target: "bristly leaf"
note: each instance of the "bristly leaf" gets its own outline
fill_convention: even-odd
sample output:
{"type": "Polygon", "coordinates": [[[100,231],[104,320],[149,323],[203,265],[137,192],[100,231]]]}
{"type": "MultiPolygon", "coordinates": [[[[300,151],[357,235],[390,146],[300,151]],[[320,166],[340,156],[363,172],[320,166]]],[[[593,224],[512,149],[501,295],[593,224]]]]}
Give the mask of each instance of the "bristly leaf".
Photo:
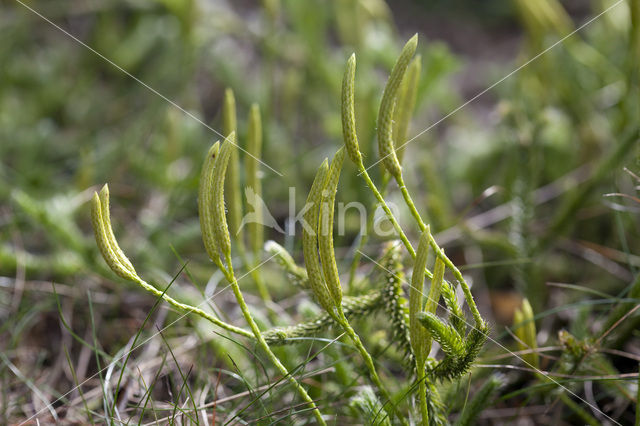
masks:
{"type": "Polygon", "coordinates": [[[356,416],[366,420],[365,426],[391,426],[391,422],[389,418],[380,416],[379,415],[383,408],[381,403],[374,391],[370,386],[363,386],[351,400],[350,405],[356,412],[356,416]]]}
{"type": "Polygon", "coordinates": [[[203,165],[200,177],[198,200],[199,217],[203,242],[207,253],[210,259],[219,266],[220,264],[219,250],[214,236],[213,223],[213,211],[214,207],[213,196],[213,174],[215,161],[220,149],[220,142],[215,142],[208,152],[203,165]]]}
{"type": "Polygon", "coordinates": [[[449,311],[448,322],[457,330],[460,335],[465,335],[466,323],[464,314],[458,302],[455,290],[450,283],[445,281],[441,289],[441,294],[449,311]]]}
{"type": "Polygon", "coordinates": [[[465,346],[461,337],[453,327],[441,321],[438,317],[431,313],[423,312],[418,315],[418,318],[422,324],[429,332],[435,341],[436,340],[440,345],[445,353],[451,356],[460,358],[465,356],[465,346]]]}
{"type": "Polygon", "coordinates": [[[426,390],[426,398],[428,409],[429,426],[446,426],[450,424],[448,421],[446,414],[446,409],[440,397],[438,390],[432,380],[425,378],[426,390]]]}
{"type": "Polygon", "coordinates": [[[461,357],[447,355],[443,360],[428,368],[428,374],[438,380],[451,380],[460,377],[468,372],[474,361],[482,348],[488,336],[488,328],[485,327],[481,328],[473,328],[467,336],[465,346],[465,355],[461,357]]]}
{"type": "Polygon", "coordinates": [[[325,184],[321,194],[321,203],[319,208],[318,231],[318,242],[320,258],[324,277],[327,288],[334,302],[334,306],[340,306],[342,301],[342,290],[335,256],[333,240],[333,230],[334,208],[336,194],[341,170],[345,155],[344,148],[340,148],[336,153],[331,163],[329,173],[326,178],[325,184]]]}
{"type": "Polygon", "coordinates": [[[385,282],[382,292],[383,304],[386,312],[390,319],[390,323],[392,341],[402,350],[405,355],[406,364],[412,372],[415,368],[415,362],[410,342],[409,331],[409,315],[408,302],[404,295],[402,286],[405,280],[401,258],[401,243],[398,241],[388,243],[389,247],[385,250],[380,262],[384,271],[384,276],[385,282]]]}
{"type": "MultiPolygon", "coordinates": [[[[305,342],[299,338],[313,336],[321,331],[326,330],[334,326],[341,327],[336,321],[333,316],[325,312],[310,320],[293,326],[273,329],[263,332],[263,336],[269,345],[278,345],[300,343],[305,342]]],[[[381,309],[383,303],[381,295],[379,291],[374,291],[370,293],[355,297],[344,296],[342,306],[345,317],[349,320],[355,319],[370,315],[381,309]]]]}
{"type": "Polygon", "coordinates": [[[326,158],[319,168],[317,172],[308,196],[305,206],[307,210],[303,217],[303,234],[302,238],[304,259],[310,286],[321,306],[330,314],[334,314],[335,306],[323,279],[318,254],[318,247],[317,242],[319,207],[321,201],[322,191],[326,177],[329,170],[328,161],[326,158]]]}
{"type": "Polygon", "coordinates": [[[342,87],[342,120],[343,138],[347,152],[351,160],[357,165],[362,164],[362,156],[360,152],[356,130],[355,107],[355,80],[356,58],[354,52],[348,60],[343,78],[342,87]]]}
{"type": "Polygon", "coordinates": [[[408,65],[415,52],[417,45],[417,33],[406,43],[397,61],[392,70],[384,91],[379,110],[377,122],[377,130],[379,154],[383,164],[387,171],[394,177],[401,175],[401,167],[395,151],[395,144],[393,140],[393,122],[395,105],[398,91],[408,65]]]}

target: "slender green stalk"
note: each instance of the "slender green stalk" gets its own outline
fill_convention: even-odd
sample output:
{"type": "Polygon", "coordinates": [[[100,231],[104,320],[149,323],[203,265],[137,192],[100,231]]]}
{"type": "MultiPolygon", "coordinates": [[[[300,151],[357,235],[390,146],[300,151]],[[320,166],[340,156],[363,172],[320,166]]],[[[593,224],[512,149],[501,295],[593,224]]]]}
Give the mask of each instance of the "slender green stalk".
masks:
{"type": "Polygon", "coordinates": [[[166,301],[166,302],[182,311],[193,313],[226,330],[242,336],[250,338],[254,336],[246,330],[224,322],[204,311],[196,307],[179,302],[161,291],[152,285],[139,278],[136,281],[142,288],[166,301]]]}
{"type": "Polygon", "coordinates": [[[378,376],[373,360],[371,356],[364,346],[359,336],[351,326],[344,313],[341,306],[338,309],[338,313],[339,323],[358,351],[365,362],[371,380],[377,388],[384,400],[383,405],[384,409],[389,416],[391,418],[395,416],[404,424],[408,424],[400,412],[395,409],[395,404],[393,400],[378,376]]]}
{"type": "MultiPolygon", "coordinates": [[[[392,224],[400,239],[410,254],[413,259],[415,259],[416,255],[415,249],[413,247],[391,211],[384,198],[370,177],[363,163],[361,162],[355,166],[357,166],[359,172],[363,177],[367,185],[373,193],[386,215],[388,219],[392,224]]],[[[430,272],[429,275],[431,277],[430,272]]]]}
{"type": "MultiPolygon", "coordinates": [[[[247,139],[247,152],[250,154],[245,159],[246,187],[251,189],[255,195],[257,202],[262,196],[262,183],[259,174],[259,164],[258,159],[262,157],[262,129],[260,109],[257,104],[253,104],[250,110],[247,139]]],[[[249,243],[249,247],[254,257],[257,258],[262,249],[264,241],[264,229],[262,224],[259,219],[262,218],[262,203],[256,202],[252,204],[251,208],[256,220],[247,224],[249,243]]]]}
{"type": "MultiPolygon", "coordinates": [[[[485,323],[481,316],[469,288],[460,271],[444,253],[431,234],[430,236],[430,244],[436,253],[438,257],[442,259],[445,264],[453,273],[456,280],[460,282],[464,295],[477,326],[485,323]]],[[[407,189],[401,174],[394,176],[396,180],[406,203],[409,209],[411,214],[414,218],[420,229],[423,233],[427,229],[427,225],[425,224],[416,208],[414,203],[407,189]]]]}
{"type": "MultiPolygon", "coordinates": [[[[353,287],[358,266],[362,255],[362,251],[368,240],[369,235],[372,231],[376,215],[372,214],[368,216],[366,226],[365,233],[360,235],[360,239],[358,243],[358,246],[355,251],[351,263],[348,284],[348,291],[350,292],[353,287]]],[[[390,177],[387,172],[383,176],[383,180],[380,191],[382,196],[386,196],[386,194],[390,177]]]]}
{"type": "MultiPolygon", "coordinates": [[[[249,192],[246,197],[253,197],[255,201],[251,206],[255,220],[247,224],[249,243],[249,249],[251,253],[251,264],[248,259],[244,259],[244,263],[250,268],[250,274],[265,305],[269,306],[272,299],[268,288],[265,283],[259,270],[256,266],[258,265],[264,240],[264,231],[261,219],[263,214],[261,201],[262,195],[262,187],[259,175],[259,158],[261,158],[262,148],[262,126],[260,110],[258,104],[253,104],[250,109],[247,140],[247,150],[248,154],[245,158],[246,186],[249,192]]],[[[272,319],[276,319],[275,313],[269,308],[272,319]]],[[[240,236],[239,240],[243,240],[240,236]]]]}
{"type": "Polygon", "coordinates": [[[426,357],[428,356],[428,346],[427,342],[430,338],[426,329],[420,325],[417,317],[418,313],[422,311],[423,305],[424,294],[423,294],[425,271],[429,245],[429,231],[427,230],[421,236],[416,259],[414,265],[409,292],[409,320],[410,342],[415,361],[416,375],[419,387],[419,399],[422,422],[423,426],[427,426],[429,421],[429,414],[426,396],[427,389],[426,385],[425,368],[426,357]]]}
{"type": "Polygon", "coordinates": [[[227,268],[223,270],[226,280],[231,284],[232,290],[244,317],[261,349],[266,353],[268,358],[274,365],[287,379],[291,385],[295,387],[302,398],[312,409],[315,417],[319,424],[326,425],[319,410],[314,402],[303,387],[299,383],[289,372],[270,348],[263,336],[258,326],[254,320],[244,299],[233,270],[231,255],[227,252],[226,259],[227,268]]]}
{"type": "MultiPolygon", "coordinates": [[[[389,402],[383,406],[390,418],[396,417],[404,423],[402,415],[396,410],[389,393],[380,380],[371,357],[347,319],[342,307],[342,291],[333,244],[334,206],[338,182],[345,154],[345,148],[340,148],[335,155],[325,176],[326,167],[321,167],[311,189],[308,202],[313,202],[313,211],[307,214],[317,238],[306,238],[307,242],[317,243],[317,247],[306,244],[305,258],[313,288],[320,300],[329,296],[330,300],[326,302],[325,310],[334,317],[354,344],[364,360],[371,380],[375,385],[383,398],[389,402]],[[322,276],[312,273],[319,254],[322,270],[322,276]],[[318,186],[321,181],[323,186],[318,186]]],[[[311,234],[306,230],[304,234],[311,234]]]]}
{"type": "Polygon", "coordinates": [[[291,374],[272,351],[266,342],[253,318],[241,292],[233,270],[231,251],[231,247],[229,243],[229,229],[226,224],[224,205],[224,178],[229,159],[235,147],[232,141],[226,141],[221,147],[219,156],[216,160],[215,169],[213,173],[213,199],[216,204],[213,211],[212,220],[218,247],[226,262],[226,267],[221,269],[230,285],[246,321],[259,345],[267,355],[270,360],[276,367],[298,391],[303,400],[309,404],[319,424],[325,424],[321,414],[315,404],[306,391],[291,374]]]}
{"type": "MultiPolygon", "coordinates": [[[[228,177],[225,183],[228,201],[227,206],[229,228],[235,237],[236,241],[241,242],[240,249],[244,251],[244,244],[240,226],[242,215],[242,209],[241,190],[239,170],[239,158],[238,149],[233,149],[228,164],[227,173],[228,177]]],[[[238,143],[237,134],[236,100],[232,89],[227,88],[225,94],[223,112],[223,127],[225,136],[235,132],[236,137],[230,140],[234,145],[238,143]]]]}
{"type": "MultiPolygon", "coordinates": [[[[428,379],[424,373],[418,377],[418,390],[420,410],[422,422],[422,426],[429,426],[429,414],[427,398],[427,385],[426,380],[428,379]]],[[[424,372],[424,368],[422,371],[424,372]]]]}
{"type": "Polygon", "coordinates": [[[251,333],[243,329],[224,322],[204,311],[196,307],[186,304],[180,302],[143,280],[135,271],[131,263],[119,247],[113,233],[108,211],[109,194],[106,184],[100,197],[95,193],[92,202],[92,219],[95,237],[102,256],[113,271],[124,279],[134,282],[141,286],[142,288],[158,297],[160,297],[168,303],[182,311],[193,313],[228,331],[247,337],[252,337],[251,333]]]}

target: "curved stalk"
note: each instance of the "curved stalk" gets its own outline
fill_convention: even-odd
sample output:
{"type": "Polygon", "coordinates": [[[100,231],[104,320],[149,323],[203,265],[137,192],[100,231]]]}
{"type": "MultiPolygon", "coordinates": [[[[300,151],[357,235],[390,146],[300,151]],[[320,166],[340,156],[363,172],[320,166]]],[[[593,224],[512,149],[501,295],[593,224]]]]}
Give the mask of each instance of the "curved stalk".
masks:
{"type": "Polygon", "coordinates": [[[269,359],[275,366],[297,390],[302,398],[312,409],[317,422],[322,425],[326,424],[318,408],[306,391],[272,351],[263,336],[257,324],[253,318],[243,296],[234,273],[230,253],[227,253],[226,258],[227,268],[222,270],[227,280],[230,284],[233,292],[244,317],[250,328],[258,344],[267,355],[269,359]]]}
{"type": "Polygon", "coordinates": [[[344,313],[342,307],[338,307],[338,320],[341,326],[356,348],[365,362],[371,381],[373,382],[384,399],[383,407],[385,411],[390,418],[395,416],[404,424],[408,424],[402,415],[395,409],[395,405],[389,393],[382,383],[377,373],[373,360],[371,356],[364,346],[359,336],[351,326],[344,313]]]}
{"type": "MultiPolygon", "coordinates": [[[[485,323],[481,316],[467,284],[458,268],[453,263],[445,254],[443,250],[439,246],[431,234],[429,234],[429,243],[438,256],[453,273],[456,280],[460,282],[466,300],[475,321],[476,325],[481,325],[485,323]]],[[[427,225],[425,224],[416,208],[414,203],[406,187],[401,173],[394,176],[394,178],[398,184],[406,204],[420,229],[422,233],[427,229],[427,225]]]]}
{"type": "MultiPolygon", "coordinates": [[[[372,229],[375,218],[375,214],[369,215],[366,225],[365,232],[366,233],[361,235],[356,249],[353,255],[350,268],[348,284],[348,291],[351,292],[355,281],[355,277],[361,257],[361,253],[368,240],[368,236],[372,229]]],[[[380,192],[383,198],[386,194],[390,177],[386,172],[383,176],[383,180],[380,192]]]]}

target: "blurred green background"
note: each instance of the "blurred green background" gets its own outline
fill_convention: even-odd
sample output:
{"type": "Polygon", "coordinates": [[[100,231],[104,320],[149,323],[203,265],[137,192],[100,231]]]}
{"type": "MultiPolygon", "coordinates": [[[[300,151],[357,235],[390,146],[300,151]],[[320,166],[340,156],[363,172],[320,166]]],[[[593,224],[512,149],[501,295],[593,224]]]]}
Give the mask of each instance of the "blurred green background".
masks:
{"type": "MultiPolygon", "coordinates": [[[[105,181],[110,184],[115,234],[137,268],[154,281],[168,283],[187,261],[191,276],[180,275],[172,289],[197,302],[210,290],[213,271],[201,244],[196,199],[201,160],[222,127],[221,106],[226,87],[234,89],[238,105],[240,145],[244,143],[249,106],[256,101],[263,111],[264,135],[263,161],[277,172],[262,166],[264,198],[277,221],[284,227],[289,211],[289,190],[293,187],[301,207],[318,164],[341,146],[340,93],[343,68],[352,51],[358,56],[356,99],[360,142],[367,166],[376,162],[375,120],[384,83],[404,41],[418,31],[422,68],[417,107],[409,136],[421,135],[409,144],[403,167],[415,198],[448,253],[473,281],[481,309],[496,324],[510,324],[513,309],[525,294],[544,318],[542,329],[551,340],[563,326],[582,339],[593,335],[593,329],[576,319],[583,315],[596,325],[611,306],[593,304],[547,316],[547,312],[595,294],[556,288],[548,283],[569,283],[614,297],[623,297],[640,266],[638,181],[623,168],[640,175],[638,148],[640,31],[636,2],[602,0],[553,2],[542,12],[526,0],[500,1],[267,0],[259,1],[184,0],[28,1],[1,0],[0,11],[0,350],[6,355],[0,369],[1,423],[30,416],[31,382],[56,399],[74,385],[62,349],[73,359],[83,356],[83,348],[59,322],[62,315],[77,334],[88,341],[97,332],[100,350],[113,355],[128,342],[155,300],[116,278],[100,258],[92,235],[87,200],[105,181]],[[25,377],[17,378],[10,365],[17,366],[25,377]]],[[[343,172],[337,201],[374,202],[350,163],[343,172]]],[[[266,268],[273,295],[294,319],[300,314],[286,303],[296,292],[269,263],[266,268]]],[[[344,255],[341,270],[347,271],[359,229],[356,216],[335,244],[344,255]]],[[[616,336],[618,349],[638,349],[637,312],[616,336]]],[[[287,246],[300,261],[300,240],[267,231],[267,236],[287,246]]],[[[187,319],[166,332],[174,338],[192,333],[187,319]]],[[[193,358],[211,361],[208,338],[204,337],[193,358]]],[[[99,361],[86,361],[83,378],[97,372],[99,361]]],[[[410,236],[416,236],[407,211],[399,209],[410,236]]],[[[382,241],[373,238],[365,249],[376,256],[382,241]]],[[[202,380],[214,373],[205,370],[196,374],[202,380]]],[[[252,294],[254,284],[248,279],[244,287],[252,294]]],[[[354,293],[371,284],[364,279],[354,293]]],[[[389,198],[400,203],[393,187],[389,198]]],[[[378,165],[370,171],[379,180],[378,165]]],[[[363,262],[363,275],[372,267],[363,262]]]]}

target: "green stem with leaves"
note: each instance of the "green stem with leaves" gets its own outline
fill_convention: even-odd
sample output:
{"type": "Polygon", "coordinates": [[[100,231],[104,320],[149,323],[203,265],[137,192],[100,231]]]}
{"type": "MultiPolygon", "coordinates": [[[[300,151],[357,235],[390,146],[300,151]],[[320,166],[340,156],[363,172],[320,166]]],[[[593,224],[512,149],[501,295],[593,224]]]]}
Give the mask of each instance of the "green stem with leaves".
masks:
{"type": "MultiPolygon", "coordinates": [[[[368,240],[368,235],[372,230],[375,218],[374,213],[368,216],[365,232],[361,236],[351,262],[348,285],[348,289],[351,291],[353,287],[358,266],[362,255],[362,251],[368,240]]],[[[388,174],[384,174],[382,186],[380,191],[383,198],[386,194],[390,177],[388,174]]]]}
{"type": "MultiPolygon", "coordinates": [[[[431,234],[429,234],[429,242],[438,257],[442,259],[446,266],[452,271],[455,278],[460,284],[471,312],[477,325],[485,324],[481,316],[469,288],[460,271],[446,255],[442,249],[439,246],[431,234]]],[[[411,196],[407,189],[401,173],[394,176],[394,177],[401,191],[404,200],[422,233],[427,229],[427,225],[425,224],[416,208],[411,196]]]]}
{"type": "Polygon", "coordinates": [[[304,401],[307,402],[312,409],[318,423],[324,425],[326,424],[319,410],[314,402],[305,390],[281,362],[277,356],[273,352],[265,340],[257,324],[253,318],[243,296],[234,273],[230,253],[225,255],[227,266],[222,271],[230,285],[243,315],[252,332],[258,344],[265,353],[269,359],[280,372],[285,376],[292,386],[294,386],[304,401]]]}
{"type": "Polygon", "coordinates": [[[341,307],[339,306],[336,320],[341,326],[356,348],[365,362],[370,379],[374,383],[384,400],[383,407],[387,414],[391,417],[395,416],[404,424],[408,424],[401,414],[395,409],[395,405],[389,393],[381,381],[377,373],[373,360],[371,356],[364,346],[359,336],[352,327],[346,317],[341,307]]]}

